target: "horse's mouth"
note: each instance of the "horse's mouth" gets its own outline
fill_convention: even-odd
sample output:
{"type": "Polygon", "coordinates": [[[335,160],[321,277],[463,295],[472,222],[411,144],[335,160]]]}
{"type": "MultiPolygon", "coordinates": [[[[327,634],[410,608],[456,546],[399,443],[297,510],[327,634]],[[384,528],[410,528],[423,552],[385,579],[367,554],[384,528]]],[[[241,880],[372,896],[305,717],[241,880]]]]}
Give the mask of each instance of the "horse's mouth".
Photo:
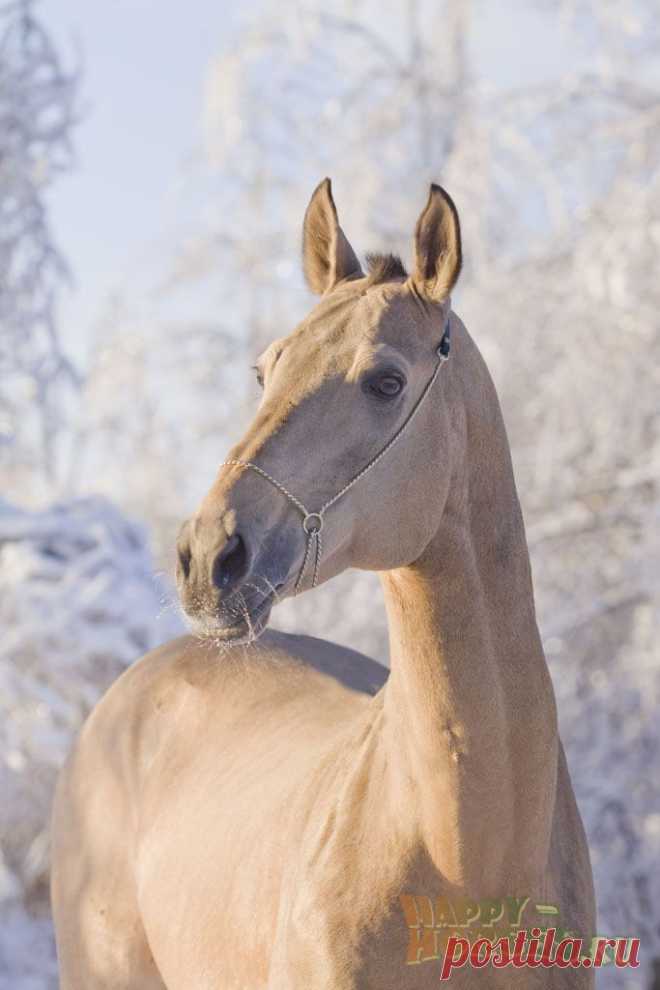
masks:
{"type": "Polygon", "coordinates": [[[207,617],[200,624],[199,620],[197,626],[201,634],[227,645],[238,645],[250,643],[258,638],[267,626],[273,606],[278,596],[278,589],[273,589],[261,595],[255,595],[250,599],[243,595],[237,596],[220,605],[215,615],[207,617]]]}

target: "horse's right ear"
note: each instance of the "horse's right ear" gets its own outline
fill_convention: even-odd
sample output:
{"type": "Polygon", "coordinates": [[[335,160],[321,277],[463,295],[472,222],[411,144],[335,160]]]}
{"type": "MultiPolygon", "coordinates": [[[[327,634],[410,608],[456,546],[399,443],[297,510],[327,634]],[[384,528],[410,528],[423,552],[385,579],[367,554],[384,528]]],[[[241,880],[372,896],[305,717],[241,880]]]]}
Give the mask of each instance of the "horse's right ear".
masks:
{"type": "Polygon", "coordinates": [[[440,185],[432,184],[427,204],[418,221],[415,234],[415,272],[413,277],[415,285],[422,296],[434,302],[442,302],[448,297],[459,277],[462,264],[461,232],[457,210],[449,194],[440,185]]]}
{"type": "Polygon", "coordinates": [[[327,292],[342,279],[349,277],[360,277],[362,273],[357,257],[339,225],[336,208],[332,196],[330,179],[326,178],[317,187],[313,193],[305,215],[303,227],[303,268],[307,283],[312,292],[321,295],[327,292]]]}

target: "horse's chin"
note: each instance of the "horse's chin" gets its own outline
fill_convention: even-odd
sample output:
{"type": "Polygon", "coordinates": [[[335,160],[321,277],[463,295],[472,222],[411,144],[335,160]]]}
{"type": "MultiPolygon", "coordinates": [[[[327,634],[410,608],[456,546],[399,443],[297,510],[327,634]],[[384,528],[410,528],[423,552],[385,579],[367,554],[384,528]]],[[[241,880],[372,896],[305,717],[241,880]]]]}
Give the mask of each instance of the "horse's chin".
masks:
{"type": "Polygon", "coordinates": [[[194,633],[200,638],[206,639],[225,646],[248,645],[260,637],[267,627],[274,602],[274,596],[270,596],[253,610],[247,610],[239,616],[234,613],[229,617],[221,611],[214,615],[198,616],[191,619],[191,623],[194,633]]]}

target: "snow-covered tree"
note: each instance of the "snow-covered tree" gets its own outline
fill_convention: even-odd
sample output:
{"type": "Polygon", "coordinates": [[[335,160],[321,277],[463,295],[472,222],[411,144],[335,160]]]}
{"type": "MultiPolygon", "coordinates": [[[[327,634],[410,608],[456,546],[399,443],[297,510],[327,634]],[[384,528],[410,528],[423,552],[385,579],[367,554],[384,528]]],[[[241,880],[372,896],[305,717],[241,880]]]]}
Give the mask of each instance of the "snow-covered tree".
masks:
{"type": "Polygon", "coordinates": [[[64,350],[55,319],[57,291],[67,273],[65,262],[55,243],[48,219],[46,192],[54,179],[71,166],[71,134],[75,121],[76,75],[65,70],[48,34],[34,12],[34,0],[15,0],[0,5],[0,466],[7,485],[17,492],[21,485],[48,493],[55,484],[58,464],[58,443],[62,438],[68,395],[77,386],[78,376],[64,350]]]}
{"type": "Polygon", "coordinates": [[[155,541],[166,561],[184,514],[195,509],[200,493],[211,484],[229,423],[240,423],[244,405],[243,396],[249,371],[243,358],[243,345],[235,331],[231,334],[222,319],[211,316],[184,320],[150,315],[118,299],[112,300],[97,330],[98,344],[82,390],[74,454],[70,462],[70,484],[76,490],[111,492],[128,512],[149,520],[155,541]],[[118,394],[126,399],[117,403],[118,394]]]}

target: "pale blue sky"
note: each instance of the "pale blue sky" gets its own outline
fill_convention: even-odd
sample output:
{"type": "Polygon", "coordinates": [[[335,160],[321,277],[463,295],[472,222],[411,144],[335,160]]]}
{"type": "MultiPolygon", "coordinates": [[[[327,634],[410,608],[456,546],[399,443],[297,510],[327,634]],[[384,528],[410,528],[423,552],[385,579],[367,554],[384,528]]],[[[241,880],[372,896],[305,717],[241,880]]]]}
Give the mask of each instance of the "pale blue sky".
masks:
{"type": "Polygon", "coordinates": [[[179,223],[177,185],[183,161],[200,143],[203,82],[209,60],[226,44],[233,19],[226,14],[228,5],[199,0],[186,4],[164,3],[160,0],[114,0],[92,3],[87,0],[43,0],[40,12],[63,51],[74,56],[78,46],[84,63],[81,93],[83,119],[75,134],[77,166],[71,174],[59,179],[51,195],[51,216],[56,236],[71,266],[75,282],[72,292],[65,292],[61,302],[62,332],[72,329],[76,335],[98,316],[105,298],[116,286],[130,284],[159,258],[162,246],[179,223]]]}
{"type": "MultiPolygon", "coordinates": [[[[259,0],[248,0],[242,6],[209,0],[190,0],[185,4],[165,3],[160,0],[108,0],[104,3],[87,0],[42,0],[40,12],[63,52],[74,56],[78,44],[84,64],[81,91],[83,119],[74,136],[78,162],[74,172],[58,181],[51,194],[53,228],[71,267],[75,282],[72,290],[63,292],[60,305],[62,332],[68,342],[84,340],[111,292],[117,288],[130,292],[149,285],[185,223],[183,199],[177,195],[183,163],[200,145],[204,77],[211,58],[230,44],[236,30],[237,10],[255,9],[259,0]]],[[[521,0],[475,4],[475,53],[481,75],[498,87],[518,86],[554,76],[576,60],[577,50],[555,17],[531,12],[531,5],[521,0]]]]}

